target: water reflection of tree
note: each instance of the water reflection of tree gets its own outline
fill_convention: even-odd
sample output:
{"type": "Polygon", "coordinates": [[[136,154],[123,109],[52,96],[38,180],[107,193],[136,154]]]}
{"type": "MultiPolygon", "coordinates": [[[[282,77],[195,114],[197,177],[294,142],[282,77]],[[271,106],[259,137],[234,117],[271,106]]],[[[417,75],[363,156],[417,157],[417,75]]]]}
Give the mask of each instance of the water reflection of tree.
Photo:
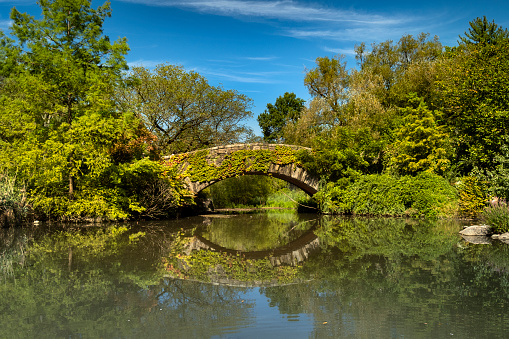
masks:
{"type": "MultiPolygon", "coordinates": [[[[438,338],[450,336],[468,338],[483,336],[492,338],[503,337],[509,329],[509,317],[506,312],[509,302],[509,247],[497,242],[492,246],[468,244],[456,235],[460,225],[448,221],[430,222],[415,220],[330,219],[318,230],[324,247],[302,265],[302,275],[314,280],[289,286],[267,287],[259,290],[269,299],[270,306],[278,309],[281,314],[296,315],[311,314],[316,323],[310,337],[348,337],[363,338],[386,337],[438,338]]],[[[74,246],[72,264],[69,268],[69,243],[64,236],[41,242],[41,236],[33,236],[40,249],[34,253],[32,243],[22,234],[4,235],[5,249],[15,254],[14,249],[23,247],[25,265],[14,264],[12,274],[2,276],[0,283],[0,338],[30,337],[47,338],[80,337],[180,337],[220,337],[254,324],[256,314],[252,313],[254,301],[245,298],[253,290],[178,280],[162,279],[157,269],[161,253],[168,253],[168,246],[173,243],[175,229],[158,229],[143,225],[120,234],[113,243],[103,237],[90,238],[103,241],[87,241],[89,245],[105,246],[105,251],[96,251],[85,246],[74,246]],[[129,235],[144,231],[145,236],[130,244],[129,235]]],[[[94,235],[91,229],[83,234],[94,235]]],[[[24,257],[12,255],[16,260],[24,257]]]]}
{"type": "Polygon", "coordinates": [[[138,256],[140,241],[131,241],[137,231],[123,231],[122,226],[111,229],[91,228],[83,232],[51,233],[24,243],[12,241],[12,247],[25,246],[27,265],[14,265],[11,275],[2,274],[0,288],[0,338],[28,337],[47,338],[91,337],[122,337],[126,338],[145,337],[165,337],[179,333],[174,337],[206,337],[222,334],[225,328],[231,328],[249,321],[250,302],[241,300],[242,291],[216,286],[168,280],[161,281],[161,272],[157,271],[157,262],[146,260],[152,256],[138,256]],[[69,243],[73,246],[72,264],[70,266],[69,243]],[[226,324],[231,319],[231,326],[226,324]]]}
{"type": "Polygon", "coordinates": [[[303,284],[287,289],[283,287],[266,288],[262,291],[270,300],[271,305],[278,307],[279,311],[286,314],[303,313],[312,313],[316,321],[312,337],[349,337],[362,338],[406,336],[421,338],[454,336],[469,338],[482,333],[487,337],[501,337],[500,330],[509,319],[505,311],[509,304],[508,264],[509,259],[507,247],[469,245],[451,233],[457,233],[459,225],[452,221],[433,222],[390,219],[382,220],[356,219],[352,220],[332,220],[321,228],[321,241],[327,245],[321,253],[311,258],[302,269],[317,278],[308,284],[303,284]]]}
{"type": "Polygon", "coordinates": [[[299,236],[304,231],[313,226],[313,224],[304,222],[310,217],[294,213],[284,212],[286,213],[278,212],[274,213],[267,213],[252,215],[244,215],[234,216],[230,218],[213,218],[201,235],[205,238],[221,247],[243,251],[253,251],[266,250],[279,247],[288,243],[293,239],[299,236]]]}

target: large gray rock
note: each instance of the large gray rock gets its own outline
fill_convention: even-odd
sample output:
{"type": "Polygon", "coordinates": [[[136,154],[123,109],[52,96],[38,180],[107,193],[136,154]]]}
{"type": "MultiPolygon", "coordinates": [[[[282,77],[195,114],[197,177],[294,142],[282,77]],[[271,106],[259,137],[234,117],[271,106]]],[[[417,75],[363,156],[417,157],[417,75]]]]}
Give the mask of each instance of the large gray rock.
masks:
{"type": "Polygon", "coordinates": [[[473,225],[475,226],[470,226],[460,231],[460,234],[466,236],[485,236],[490,235],[492,234],[492,230],[490,226],[486,225],[473,225]]]}

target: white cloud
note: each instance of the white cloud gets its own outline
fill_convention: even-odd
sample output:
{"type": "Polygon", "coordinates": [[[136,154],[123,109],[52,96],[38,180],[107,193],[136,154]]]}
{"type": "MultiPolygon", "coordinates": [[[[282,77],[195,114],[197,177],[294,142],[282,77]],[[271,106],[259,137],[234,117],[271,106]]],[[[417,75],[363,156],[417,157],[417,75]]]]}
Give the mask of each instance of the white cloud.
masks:
{"type": "Polygon", "coordinates": [[[343,55],[352,56],[356,55],[355,54],[355,50],[351,49],[333,48],[328,47],[324,47],[323,50],[327,52],[343,55]]]}
{"type": "Polygon", "coordinates": [[[340,41],[373,41],[383,39],[401,33],[405,33],[403,26],[407,31],[417,24],[422,25],[426,18],[399,14],[385,15],[374,13],[362,12],[331,7],[294,0],[269,0],[265,1],[243,0],[119,0],[121,1],[155,6],[174,7],[214,15],[230,16],[241,19],[246,18],[257,18],[273,21],[279,27],[276,34],[301,39],[322,39],[340,41]]]}
{"type": "Polygon", "coordinates": [[[0,29],[4,31],[8,29],[12,24],[12,20],[0,20],[0,29]]]}
{"type": "Polygon", "coordinates": [[[245,57],[244,59],[252,61],[272,61],[278,58],[273,56],[269,56],[267,57],[245,57]]]}
{"type": "Polygon", "coordinates": [[[165,63],[169,63],[164,61],[158,60],[149,60],[139,59],[139,60],[128,62],[128,66],[131,68],[132,67],[137,67],[154,68],[158,65],[165,63]]]}
{"type": "Polygon", "coordinates": [[[280,83],[281,76],[281,72],[266,72],[262,71],[258,72],[234,72],[230,70],[221,70],[199,69],[198,72],[203,75],[210,77],[210,76],[229,81],[244,83],[272,84],[276,83],[280,83]]]}
{"type": "Polygon", "coordinates": [[[353,11],[308,4],[291,0],[256,1],[250,0],[190,0],[186,1],[180,0],[120,0],[125,2],[138,3],[153,6],[157,6],[187,8],[201,12],[218,15],[238,17],[257,17],[271,19],[296,21],[299,22],[335,22],[365,24],[390,25],[399,24],[406,22],[408,18],[387,17],[375,14],[364,14],[353,11]]]}

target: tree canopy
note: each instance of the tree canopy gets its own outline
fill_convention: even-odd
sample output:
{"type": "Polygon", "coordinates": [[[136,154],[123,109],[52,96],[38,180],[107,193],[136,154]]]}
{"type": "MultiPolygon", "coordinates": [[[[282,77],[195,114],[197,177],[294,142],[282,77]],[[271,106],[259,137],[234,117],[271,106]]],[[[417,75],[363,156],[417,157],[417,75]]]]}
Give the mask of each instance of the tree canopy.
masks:
{"type": "Polygon", "coordinates": [[[463,44],[496,44],[503,41],[509,39],[509,29],[504,29],[496,24],[494,20],[490,23],[484,15],[482,18],[479,17],[469,23],[470,27],[464,34],[464,36],[460,36],[459,42],[463,44]]]}
{"type": "Polygon", "coordinates": [[[210,85],[205,77],[194,71],[187,71],[181,66],[176,65],[160,64],[152,71],[142,67],[133,67],[123,80],[125,84],[118,93],[121,109],[135,112],[144,122],[149,131],[157,137],[156,143],[162,153],[177,153],[241,141],[251,135],[251,129],[242,122],[253,115],[250,110],[252,103],[250,98],[233,90],[226,90],[221,87],[210,85]]]}
{"type": "Polygon", "coordinates": [[[276,100],[274,104],[268,103],[265,111],[259,115],[257,119],[260,127],[262,129],[264,140],[268,142],[279,142],[284,141],[283,134],[283,128],[289,123],[295,123],[300,118],[301,112],[305,102],[303,99],[299,98],[293,93],[286,92],[283,96],[279,96],[276,100]]]}

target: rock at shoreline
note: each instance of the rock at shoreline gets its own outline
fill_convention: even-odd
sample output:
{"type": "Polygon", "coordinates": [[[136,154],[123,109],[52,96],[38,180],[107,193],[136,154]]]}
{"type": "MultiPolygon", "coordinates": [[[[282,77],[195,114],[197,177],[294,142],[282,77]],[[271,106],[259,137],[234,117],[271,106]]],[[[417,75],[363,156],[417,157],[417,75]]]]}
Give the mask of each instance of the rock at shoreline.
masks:
{"type": "Polygon", "coordinates": [[[491,237],[494,239],[496,239],[504,241],[504,242],[509,241],[509,232],[501,234],[495,234],[491,237]]]}
{"type": "Polygon", "coordinates": [[[468,236],[487,236],[492,234],[492,230],[490,226],[486,225],[473,225],[475,226],[470,226],[466,228],[459,232],[461,235],[468,236]]]}

